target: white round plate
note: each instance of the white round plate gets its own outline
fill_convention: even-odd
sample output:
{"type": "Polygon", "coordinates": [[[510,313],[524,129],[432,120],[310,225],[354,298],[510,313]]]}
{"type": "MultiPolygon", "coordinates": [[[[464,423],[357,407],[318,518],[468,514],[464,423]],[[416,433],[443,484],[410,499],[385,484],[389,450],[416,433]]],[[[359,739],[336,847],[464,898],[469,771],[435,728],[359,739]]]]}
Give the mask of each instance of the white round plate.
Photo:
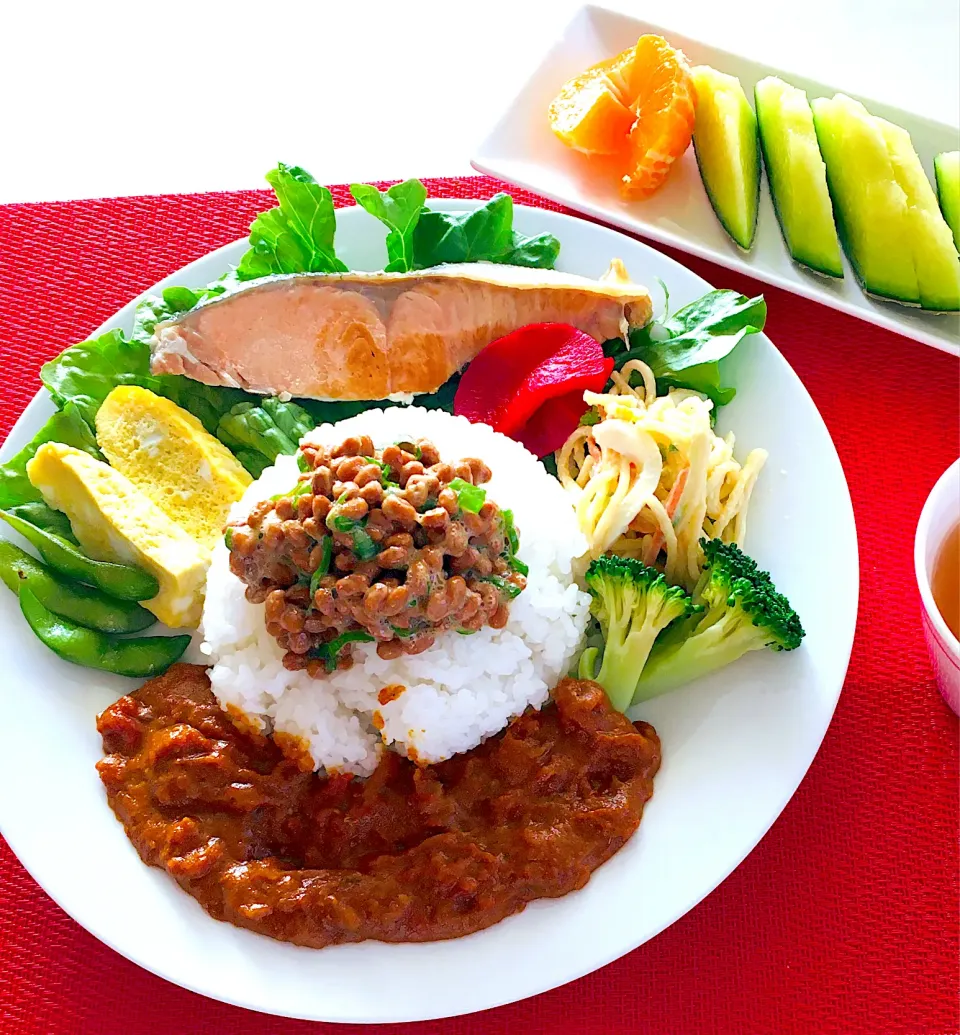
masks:
{"type": "MultiPolygon", "coordinates": [[[[859,583],[856,534],[849,494],[839,460],[822,420],[799,379],[764,334],[745,338],[725,365],[726,379],[737,387],[737,399],[720,413],[719,429],[736,431],[739,455],[762,445],[771,455],[755,491],[745,546],[790,598],[809,633],[801,649],[788,654],[755,652],[711,678],[640,707],[635,715],[653,723],[662,738],[663,764],[638,833],[595,874],[585,889],[557,900],[540,901],[488,930],[452,942],[394,945],[372,942],[311,950],[280,943],[211,919],[163,871],[143,865],[109,808],[94,765],[102,754],[94,716],[135,683],[62,663],[27,631],[12,593],[0,595],[0,703],[9,728],[0,757],[0,828],[20,860],[50,896],[92,934],[142,967],[198,993],[251,1009],[299,1018],[336,1022],[416,1021],[482,1010],[539,993],[589,973],[639,946],[690,910],[743,860],[781,812],[810,766],[834,712],[852,647],[859,583]],[[823,598],[824,571],[831,573],[830,599],[823,598]],[[817,546],[817,564],[810,562],[810,543],[817,546]]],[[[517,207],[516,226],[524,233],[553,232],[562,242],[559,268],[596,278],[614,255],[622,258],[634,279],[654,286],[662,278],[675,309],[710,287],[682,265],[610,229],[549,211],[517,207]]],[[[373,218],[353,208],[338,211],[338,251],[351,268],[377,269],[384,263],[383,230],[373,218]]],[[[160,284],[204,285],[238,261],[247,244],[237,242],[196,261],[160,284]]],[[[25,444],[53,409],[43,392],[27,408],[0,453],[5,458],[25,444]]],[[[132,326],[133,302],[100,328],[132,326]]],[[[442,201],[435,207],[461,211],[471,203],[442,201]]]]}

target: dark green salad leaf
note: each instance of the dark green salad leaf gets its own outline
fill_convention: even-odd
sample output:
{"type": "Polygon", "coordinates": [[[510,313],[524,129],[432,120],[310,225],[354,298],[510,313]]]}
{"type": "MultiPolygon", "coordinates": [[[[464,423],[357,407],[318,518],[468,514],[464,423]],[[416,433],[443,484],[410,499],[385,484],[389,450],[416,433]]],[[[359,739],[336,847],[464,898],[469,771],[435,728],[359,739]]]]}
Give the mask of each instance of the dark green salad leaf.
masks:
{"type": "Polygon", "coordinates": [[[350,187],[351,194],[359,205],[387,226],[389,230],[386,240],[388,263],[383,269],[387,272],[406,272],[413,268],[413,235],[424,208],[428,191],[418,179],[411,179],[394,185],[382,192],[372,185],[354,184],[350,187]]]}
{"type": "Polygon", "coordinates": [[[656,344],[657,354],[663,364],[671,370],[676,371],[709,362],[715,362],[729,354],[746,334],[761,332],[765,324],[767,310],[763,295],[749,299],[731,290],[717,290],[709,292],[663,320],[660,325],[667,334],[666,338],[656,344]]]}
{"type": "Polygon", "coordinates": [[[24,503],[42,501],[41,493],[30,483],[26,473],[26,466],[41,445],[52,440],[81,449],[98,459],[102,459],[93,433],[77,407],[68,403],[64,408],[51,416],[29,443],[8,461],[0,466],[0,509],[6,509],[24,503]]]}
{"type": "MultiPolygon", "coordinates": [[[[334,401],[298,399],[299,405],[303,407],[317,423],[334,423],[354,416],[373,408],[387,408],[402,404],[391,400],[361,401],[334,401]]],[[[453,413],[454,398],[460,379],[460,374],[456,373],[433,393],[413,396],[412,405],[428,409],[437,409],[453,413]]]]}
{"type": "Polygon", "coordinates": [[[639,359],[650,366],[662,391],[670,387],[687,388],[706,394],[717,407],[729,403],[735,395],[735,388],[722,386],[718,362],[730,353],[745,335],[762,331],[766,317],[766,304],[762,295],[750,299],[731,290],[712,290],[672,314],[630,333],[628,348],[620,338],[604,344],[606,354],[614,357],[617,370],[632,359],[639,359]]]}
{"type": "Polygon", "coordinates": [[[459,263],[482,261],[553,269],[560,250],[560,242],[549,233],[528,238],[513,229],[513,198],[508,194],[498,193],[481,207],[465,213],[447,213],[424,210],[413,233],[414,268],[421,269],[445,263],[459,263]]]}
{"type": "Polygon", "coordinates": [[[242,281],[272,274],[306,272],[334,273],[347,271],[347,267],[337,258],[334,249],[336,223],[331,192],[302,168],[279,163],[266,177],[277,195],[279,206],[259,215],[252,224],[249,240],[251,247],[241,260],[236,273],[242,281]]]}
{"type": "Polygon", "coordinates": [[[541,268],[553,268],[560,249],[559,241],[549,233],[528,238],[513,229],[513,201],[509,194],[499,193],[477,209],[467,213],[448,213],[433,211],[426,207],[426,190],[420,180],[407,180],[382,192],[369,185],[351,184],[351,193],[359,205],[386,225],[389,231],[386,242],[389,262],[384,269],[389,272],[422,269],[446,263],[485,261],[541,268]]]}
{"type": "Polygon", "coordinates": [[[672,388],[681,388],[693,390],[707,396],[714,404],[715,408],[726,405],[734,399],[737,390],[731,386],[722,386],[719,362],[708,362],[686,368],[675,377],[667,376],[657,377],[658,392],[662,393],[672,388]]]}

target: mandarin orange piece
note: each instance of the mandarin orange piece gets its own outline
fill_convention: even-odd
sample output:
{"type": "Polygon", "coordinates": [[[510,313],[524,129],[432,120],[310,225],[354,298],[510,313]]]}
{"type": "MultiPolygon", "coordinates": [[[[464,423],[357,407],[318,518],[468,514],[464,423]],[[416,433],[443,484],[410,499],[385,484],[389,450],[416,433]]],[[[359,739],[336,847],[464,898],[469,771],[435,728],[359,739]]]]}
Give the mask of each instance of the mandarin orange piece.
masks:
{"type": "Polygon", "coordinates": [[[626,197],[639,199],[649,196],[662,184],[674,162],[685,152],[691,141],[696,116],[696,91],[689,66],[682,52],[670,46],[661,36],[642,35],[637,43],[626,86],[633,103],[636,120],[631,129],[627,146],[628,164],[621,182],[621,190],[626,197]]]}
{"type": "Polygon", "coordinates": [[[662,37],[650,34],[639,37],[635,46],[593,66],[567,81],[547,109],[551,129],[567,146],[590,155],[622,155],[623,167],[621,191],[628,198],[646,198],[662,184],[672,165],[689,146],[695,122],[696,90],[689,66],[682,52],[670,46],[662,37]]]}
{"type": "Polygon", "coordinates": [[[567,146],[587,154],[611,155],[624,150],[636,116],[622,90],[631,73],[630,66],[633,62],[634,48],[630,48],[613,58],[600,62],[566,82],[549,106],[548,117],[551,129],[567,146]]]}

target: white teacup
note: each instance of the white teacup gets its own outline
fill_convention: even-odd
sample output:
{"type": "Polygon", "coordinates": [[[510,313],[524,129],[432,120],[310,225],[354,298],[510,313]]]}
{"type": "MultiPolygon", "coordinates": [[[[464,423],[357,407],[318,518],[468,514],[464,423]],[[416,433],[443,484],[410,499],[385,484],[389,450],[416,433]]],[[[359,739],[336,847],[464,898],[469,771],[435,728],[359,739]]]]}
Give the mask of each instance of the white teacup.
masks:
{"type": "Polygon", "coordinates": [[[933,597],[931,583],[935,562],[947,536],[960,519],[960,459],[945,471],[932,490],[922,510],[917,529],[914,556],[916,576],[923,606],[923,624],[925,636],[941,694],[954,712],[960,714],[960,643],[948,627],[933,597]]]}

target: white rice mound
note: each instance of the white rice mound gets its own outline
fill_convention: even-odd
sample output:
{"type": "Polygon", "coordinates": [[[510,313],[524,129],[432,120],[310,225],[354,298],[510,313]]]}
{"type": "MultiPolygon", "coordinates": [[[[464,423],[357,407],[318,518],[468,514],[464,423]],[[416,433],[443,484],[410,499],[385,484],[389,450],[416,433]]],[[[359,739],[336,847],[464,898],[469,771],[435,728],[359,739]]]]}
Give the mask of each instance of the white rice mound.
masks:
{"type": "MultiPolygon", "coordinates": [[[[485,461],[494,474],[486,487],[489,499],[513,511],[520,536],[519,556],[530,567],[526,588],[511,604],[508,625],[499,631],[486,627],[470,636],[447,630],[422,654],[385,661],[378,657],[374,643],[354,644],[354,666],[320,679],[282,668],[282,651],[264,627],[263,606],[246,602],[243,584],[229,570],[226,546],[216,547],[207,579],[201,650],[209,662],[212,687],[222,706],[243,712],[253,728],[301,737],[317,768],[370,775],[385,745],[422,763],[439,761],[469,749],[502,729],[529,705],[540,709],[576,654],[587,623],[590,599],[575,583],[570,565],[586,548],[574,512],[562,487],[522,445],[480,424],[444,413],[411,406],[369,411],[338,423],[318,426],[304,440],[334,447],[349,435],[369,434],[378,448],[397,441],[428,437],[448,462],[475,456],[485,461]],[[399,697],[381,707],[377,693],[391,683],[407,687],[399,697]]],[[[256,502],[290,489],[299,475],[295,456],[283,456],[248,488],[230,516],[242,519],[256,502]]]]}

